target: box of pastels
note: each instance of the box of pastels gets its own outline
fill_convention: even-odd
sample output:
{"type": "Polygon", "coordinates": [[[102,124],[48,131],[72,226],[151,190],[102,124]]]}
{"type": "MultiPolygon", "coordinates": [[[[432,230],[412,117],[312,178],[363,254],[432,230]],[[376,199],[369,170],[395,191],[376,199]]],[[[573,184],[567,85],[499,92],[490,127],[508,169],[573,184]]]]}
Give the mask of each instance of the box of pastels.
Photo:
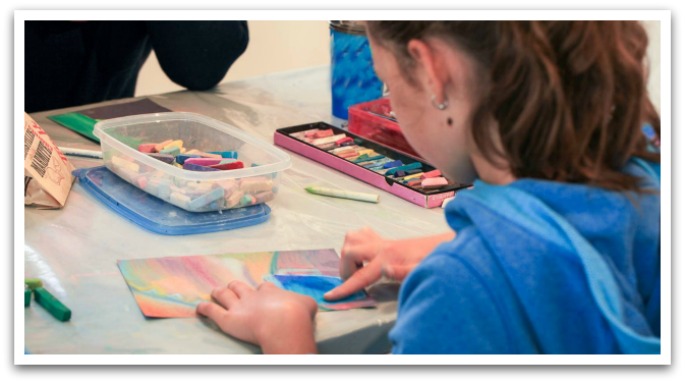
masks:
{"type": "Polygon", "coordinates": [[[273,136],[275,144],[331,167],[425,208],[439,207],[445,199],[453,197],[458,190],[472,185],[447,179],[434,167],[420,159],[324,122],[317,122],[308,124],[278,129],[273,136]]]}
{"type": "Polygon", "coordinates": [[[100,139],[105,166],[123,179],[150,194],[185,210],[192,212],[218,211],[244,207],[266,202],[273,199],[277,193],[281,172],[291,166],[290,157],[286,153],[227,124],[199,114],[180,112],[169,112],[140,115],[103,120],[94,125],[94,134],[100,139]]]}

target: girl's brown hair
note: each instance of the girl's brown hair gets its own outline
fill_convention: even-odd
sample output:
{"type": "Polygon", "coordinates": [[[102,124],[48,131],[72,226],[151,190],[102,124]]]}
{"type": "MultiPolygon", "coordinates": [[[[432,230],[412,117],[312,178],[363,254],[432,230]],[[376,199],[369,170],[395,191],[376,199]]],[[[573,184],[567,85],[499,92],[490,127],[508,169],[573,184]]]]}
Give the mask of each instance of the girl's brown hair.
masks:
{"type": "Polygon", "coordinates": [[[646,138],[641,126],[648,121],[659,135],[660,119],[647,95],[645,57],[648,40],[644,28],[636,21],[368,21],[366,30],[374,40],[392,50],[410,79],[413,61],[406,49],[410,40],[438,36],[475,58],[483,88],[478,91],[480,97],[472,117],[472,135],[479,148],[489,160],[499,155],[509,161],[514,176],[589,184],[616,190],[639,190],[637,179],[621,171],[633,155],[658,163],[660,154],[648,151],[646,138]],[[503,150],[498,150],[491,134],[484,127],[492,118],[496,119],[503,150]]]}

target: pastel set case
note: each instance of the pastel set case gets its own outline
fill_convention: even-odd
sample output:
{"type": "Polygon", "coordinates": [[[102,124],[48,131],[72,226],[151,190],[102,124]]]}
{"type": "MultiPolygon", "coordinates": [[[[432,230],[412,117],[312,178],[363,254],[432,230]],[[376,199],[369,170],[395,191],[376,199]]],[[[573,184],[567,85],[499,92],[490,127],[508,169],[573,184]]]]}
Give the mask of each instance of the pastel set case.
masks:
{"type": "Polygon", "coordinates": [[[432,190],[423,190],[396,181],[394,177],[381,174],[357,164],[347,159],[337,156],[310,143],[292,136],[292,134],[313,129],[332,129],[335,135],[344,134],[349,137],[353,138],[355,144],[367,148],[372,149],[376,152],[387,157],[407,163],[421,162],[421,171],[425,173],[436,169],[423,160],[362,137],[348,131],[324,122],[315,122],[306,124],[277,129],[274,134],[274,144],[335,169],[420,206],[426,208],[432,208],[441,206],[443,201],[454,196],[458,190],[471,186],[470,184],[452,183],[444,187],[432,190]]]}

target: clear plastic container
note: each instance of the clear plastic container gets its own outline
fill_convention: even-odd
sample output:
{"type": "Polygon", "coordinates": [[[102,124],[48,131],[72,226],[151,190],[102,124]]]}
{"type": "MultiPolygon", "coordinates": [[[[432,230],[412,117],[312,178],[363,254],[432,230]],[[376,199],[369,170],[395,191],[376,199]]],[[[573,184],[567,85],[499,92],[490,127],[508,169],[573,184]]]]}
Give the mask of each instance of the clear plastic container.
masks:
{"type": "Polygon", "coordinates": [[[290,156],[270,144],[259,140],[232,126],[199,114],[180,112],[171,112],[130,116],[100,121],[94,126],[94,134],[100,139],[105,166],[124,180],[154,196],[190,212],[204,212],[245,207],[272,200],[278,192],[281,172],[291,166],[290,156]],[[245,167],[240,169],[211,171],[196,171],[183,169],[156,159],[138,150],[138,145],[145,143],[159,143],[170,139],[183,141],[183,147],[187,150],[196,149],[203,152],[235,151],[245,167]]]}

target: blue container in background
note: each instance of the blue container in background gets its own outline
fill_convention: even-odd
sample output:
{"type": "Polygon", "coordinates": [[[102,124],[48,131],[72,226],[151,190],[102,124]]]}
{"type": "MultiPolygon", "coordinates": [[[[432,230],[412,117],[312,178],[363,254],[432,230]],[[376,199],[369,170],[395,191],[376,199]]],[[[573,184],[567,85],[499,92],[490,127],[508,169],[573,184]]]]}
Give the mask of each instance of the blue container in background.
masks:
{"type": "Polygon", "coordinates": [[[377,77],[373,68],[372,58],[367,37],[361,24],[353,21],[330,21],[331,59],[331,76],[332,114],[336,117],[347,120],[349,106],[359,103],[381,98],[383,89],[383,83],[377,77]]]}

